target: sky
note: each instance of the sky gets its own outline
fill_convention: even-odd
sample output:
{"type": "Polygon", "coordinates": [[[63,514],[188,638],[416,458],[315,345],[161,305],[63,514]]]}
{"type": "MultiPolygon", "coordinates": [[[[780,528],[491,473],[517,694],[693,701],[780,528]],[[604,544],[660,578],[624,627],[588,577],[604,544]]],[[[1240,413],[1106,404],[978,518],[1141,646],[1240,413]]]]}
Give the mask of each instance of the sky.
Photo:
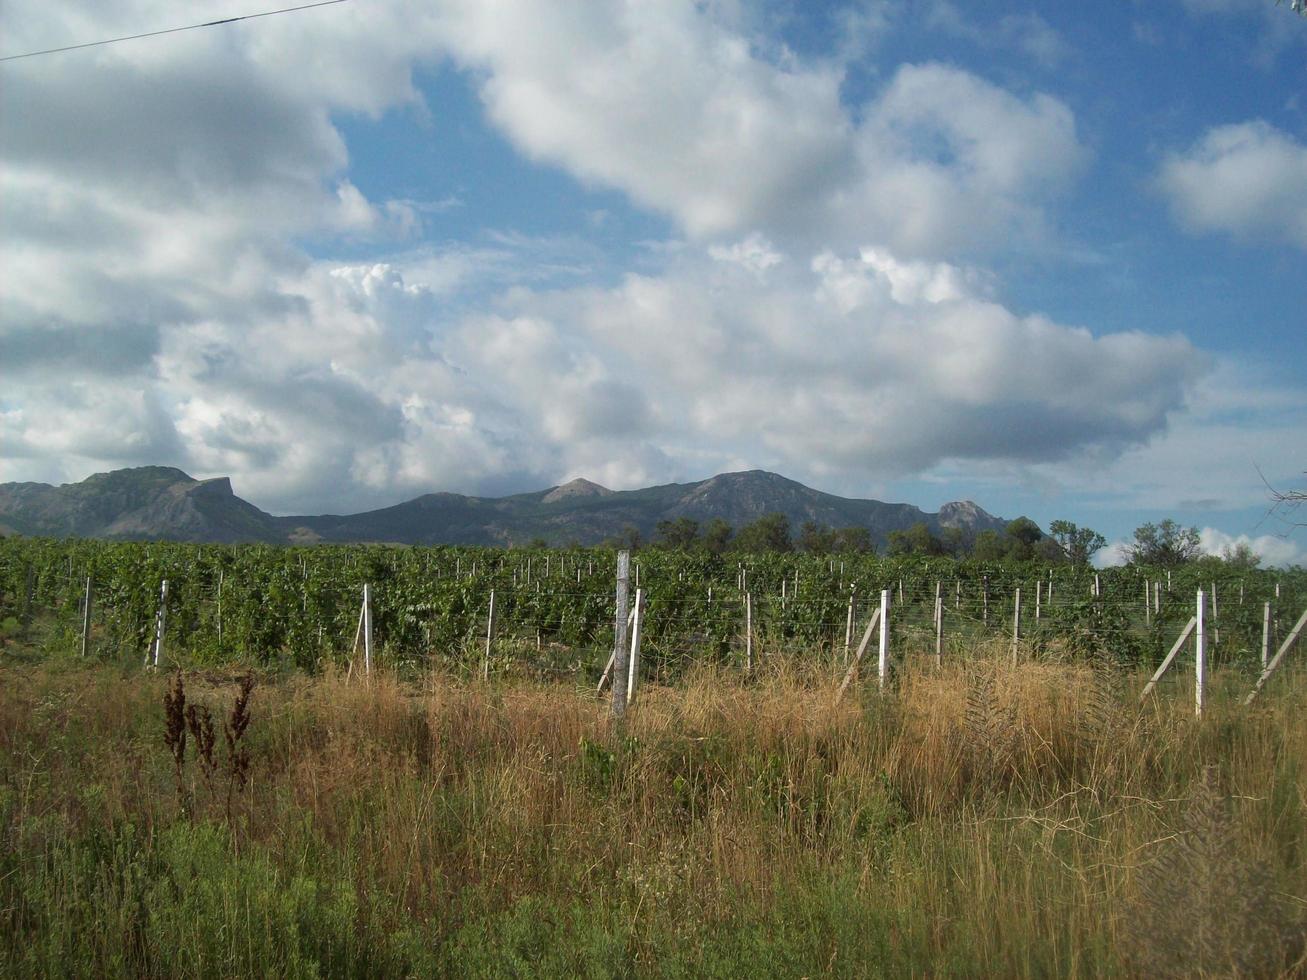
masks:
{"type": "MultiPolygon", "coordinates": [[[[1244,540],[1272,564],[1307,562],[1307,536],[1269,497],[1307,481],[1307,18],[1269,0],[1126,0],[1105,4],[870,0],[861,3],[350,0],[312,10],[0,63],[0,480],[63,483],[127,465],[174,465],[198,477],[231,476],[237,494],[274,513],[354,512],[439,490],[499,496],[585,477],[618,490],[761,467],[839,495],[914,503],[928,510],[965,498],[1000,516],[1071,520],[1121,542],[1140,524],[1170,518],[1198,527],[1210,552],[1244,540]]],[[[274,10],[276,3],[2,0],[0,56],[274,10]]]]}

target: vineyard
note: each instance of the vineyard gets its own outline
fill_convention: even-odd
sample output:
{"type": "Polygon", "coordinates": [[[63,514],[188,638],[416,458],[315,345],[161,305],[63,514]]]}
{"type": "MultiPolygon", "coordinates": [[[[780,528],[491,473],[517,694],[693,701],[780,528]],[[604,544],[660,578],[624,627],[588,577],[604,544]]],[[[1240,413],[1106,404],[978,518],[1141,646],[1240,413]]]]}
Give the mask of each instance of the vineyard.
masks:
{"type": "Polygon", "coordinates": [[[628,572],[630,606],[642,609],[639,706],[619,719],[593,689],[615,644],[620,557],[610,551],[238,547],[4,539],[0,554],[0,834],[0,974],[18,976],[686,977],[709,976],[1303,976],[1307,968],[1306,670],[1276,674],[1251,710],[1245,702],[1268,650],[1290,649],[1307,597],[1303,571],[1248,570],[1211,560],[1172,570],[1010,566],[853,556],[634,553],[628,572]],[[883,609],[892,683],[836,686],[883,609]],[[1196,715],[1189,695],[1197,645],[1182,646],[1201,590],[1210,675],[1206,708],[1196,715]],[[1170,650],[1184,651],[1161,697],[1139,697],[1150,675],[1170,650]]]}
{"type": "MultiPolygon", "coordinates": [[[[165,659],[188,663],[294,667],[311,671],[357,658],[364,586],[369,592],[369,638],[380,666],[511,669],[541,676],[597,675],[613,642],[615,553],[605,550],[501,550],[474,548],[400,548],[359,545],[304,548],[8,539],[0,542],[0,618],[5,636],[38,636],[46,650],[112,658],[147,657],[163,622],[165,659]]],[[[1025,648],[1126,666],[1152,666],[1161,659],[1194,614],[1196,590],[1204,590],[1212,663],[1255,670],[1307,605],[1307,572],[1235,568],[1213,559],[1172,570],[987,564],[946,559],[892,559],[861,555],[718,555],[646,550],[633,556],[631,585],[643,597],[642,679],[673,682],[695,663],[744,664],[755,653],[790,651],[842,663],[887,589],[892,649],[938,650],[942,658],[985,637],[1019,635],[1025,648]]]]}

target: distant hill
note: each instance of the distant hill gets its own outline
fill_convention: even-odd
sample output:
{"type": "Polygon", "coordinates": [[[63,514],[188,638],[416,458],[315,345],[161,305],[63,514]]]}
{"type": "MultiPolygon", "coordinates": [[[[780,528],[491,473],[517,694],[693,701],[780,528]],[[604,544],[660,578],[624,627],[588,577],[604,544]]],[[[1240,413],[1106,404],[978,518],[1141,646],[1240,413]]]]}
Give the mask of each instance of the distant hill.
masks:
{"type": "Polygon", "coordinates": [[[285,534],[274,518],[233,494],[228,477],[197,481],[179,469],[165,467],[141,467],[93,475],[80,483],[57,486],[35,483],[0,483],[0,522],[25,535],[146,540],[160,539],[230,543],[254,541],[285,542],[285,534]]]}
{"type": "Polygon", "coordinates": [[[764,470],[724,474],[699,482],[616,492],[582,479],[544,490],[493,499],[435,492],[388,508],[350,515],[274,517],[235,495],[228,478],[196,480],[180,470],[166,467],[142,467],[95,475],[79,483],[60,486],[32,483],[0,484],[0,526],[21,534],[143,540],[294,543],[342,542],[381,542],[407,544],[521,545],[540,537],[552,544],[595,544],[632,526],[651,539],[660,521],[686,517],[705,523],[719,517],[737,528],[773,511],[786,514],[796,532],[804,520],[838,528],[852,526],[866,527],[878,546],[883,546],[891,532],[923,522],[936,532],[952,526],[970,534],[1007,525],[970,502],[945,504],[937,514],[909,505],[845,498],[818,491],[764,470]]]}

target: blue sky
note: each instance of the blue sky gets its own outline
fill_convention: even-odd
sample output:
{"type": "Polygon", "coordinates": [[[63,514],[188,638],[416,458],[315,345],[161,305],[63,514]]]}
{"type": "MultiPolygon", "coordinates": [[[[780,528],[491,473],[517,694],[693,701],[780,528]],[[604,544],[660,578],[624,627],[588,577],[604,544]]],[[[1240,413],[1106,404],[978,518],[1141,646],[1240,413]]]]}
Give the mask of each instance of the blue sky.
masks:
{"type": "MultiPolygon", "coordinates": [[[[1265,484],[1301,488],[1306,468],[1307,20],[1268,0],[1163,0],[1090,5],[887,0],[859,3],[527,3],[352,0],[331,7],[0,65],[0,375],[0,479],[63,482],[119,466],[159,463],[232,478],[237,492],[273,512],[345,511],[380,506],[436,489],[491,494],[541,488],[580,475],[620,489],[758,466],[835,493],[936,506],[966,497],[1003,516],[1070,519],[1122,540],[1141,522],[1171,517],[1200,527],[1211,551],[1247,539],[1272,563],[1302,562],[1307,545],[1270,507],[1265,484]]],[[[116,4],[8,2],[0,13],[6,54],[256,12],[247,0],[177,6],[141,0],[116,4]]]]}

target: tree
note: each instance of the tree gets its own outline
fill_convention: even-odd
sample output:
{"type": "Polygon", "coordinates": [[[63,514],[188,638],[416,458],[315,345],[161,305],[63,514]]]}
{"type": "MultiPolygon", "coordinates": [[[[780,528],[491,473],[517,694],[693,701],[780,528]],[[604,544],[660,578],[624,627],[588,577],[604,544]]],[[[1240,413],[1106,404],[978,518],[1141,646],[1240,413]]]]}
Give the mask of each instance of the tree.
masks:
{"type": "Polygon", "coordinates": [[[730,544],[734,531],[730,524],[721,517],[711,519],[703,532],[703,543],[707,550],[714,554],[719,554],[725,551],[730,544]]]}
{"type": "Polygon", "coordinates": [[[1054,520],[1049,527],[1050,536],[1057,544],[1066,560],[1075,565],[1083,565],[1088,564],[1093,555],[1106,546],[1106,540],[1101,534],[1089,528],[1081,528],[1072,522],[1065,520],[1054,520]]]}
{"type": "Polygon", "coordinates": [[[1134,542],[1127,546],[1128,561],[1133,564],[1172,567],[1187,563],[1197,558],[1201,552],[1199,533],[1195,527],[1183,528],[1169,517],[1159,524],[1147,523],[1134,530],[1134,542]]]}
{"type": "Polygon", "coordinates": [[[933,556],[943,555],[944,551],[943,544],[930,530],[924,522],[917,522],[908,529],[891,531],[888,537],[887,554],[893,556],[914,555],[933,556]]]}
{"type": "Polygon", "coordinates": [[[957,558],[963,557],[967,553],[969,545],[968,534],[960,527],[946,527],[941,530],[940,541],[945,554],[957,558]]]}
{"type": "Polygon", "coordinates": [[[639,528],[628,524],[616,535],[603,542],[607,546],[620,550],[637,551],[641,545],[642,537],[639,528]]]}
{"type": "Polygon", "coordinates": [[[869,529],[861,526],[850,526],[834,531],[834,540],[831,551],[841,553],[874,553],[874,546],[869,529]]]}
{"type": "Polygon", "coordinates": [[[833,550],[836,539],[836,532],[827,526],[809,520],[802,523],[796,545],[799,550],[814,554],[825,554],[833,550]]]}
{"type": "Polygon", "coordinates": [[[1249,543],[1244,541],[1223,547],[1221,554],[1221,558],[1226,564],[1238,569],[1251,570],[1260,565],[1261,557],[1254,552],[1249,543]]]}
{"type": "Polygon", "coordinates": [[[787,552],[793,550],[789,519],[782,512],[767,513],[755,521],[742,527],[736,534],[734,542],[735,550],[749,552],[763,552],[772,551],[787,552]]]}
{"type": "Polygon", "coordinates": [[[684,516],[671,520],[662,520],[656,526],[656,533],[658,537],[658,543],[663,547],[675,550],[690,550],[697,544],[699,536],[699,523],[695,520],[684,516]]]}
{"type": "Polygon", "coordinates": [[[1035,555],[1035,546],[1044,536],[1041,528],[1032,520],[1025,516],[1021,516],[1008,523],[1005,532],[1008,558],[1018,561],[1031,560],[1035,555]]]}
{"type": "Polygon", "coordinates": [[[999,561],[1007,556],[1007,548],[1004,539],[995,531],[991,529],[979,531],[974,540],[972,550],[972,554],[975,559],[981,561],[999,561]]]}

